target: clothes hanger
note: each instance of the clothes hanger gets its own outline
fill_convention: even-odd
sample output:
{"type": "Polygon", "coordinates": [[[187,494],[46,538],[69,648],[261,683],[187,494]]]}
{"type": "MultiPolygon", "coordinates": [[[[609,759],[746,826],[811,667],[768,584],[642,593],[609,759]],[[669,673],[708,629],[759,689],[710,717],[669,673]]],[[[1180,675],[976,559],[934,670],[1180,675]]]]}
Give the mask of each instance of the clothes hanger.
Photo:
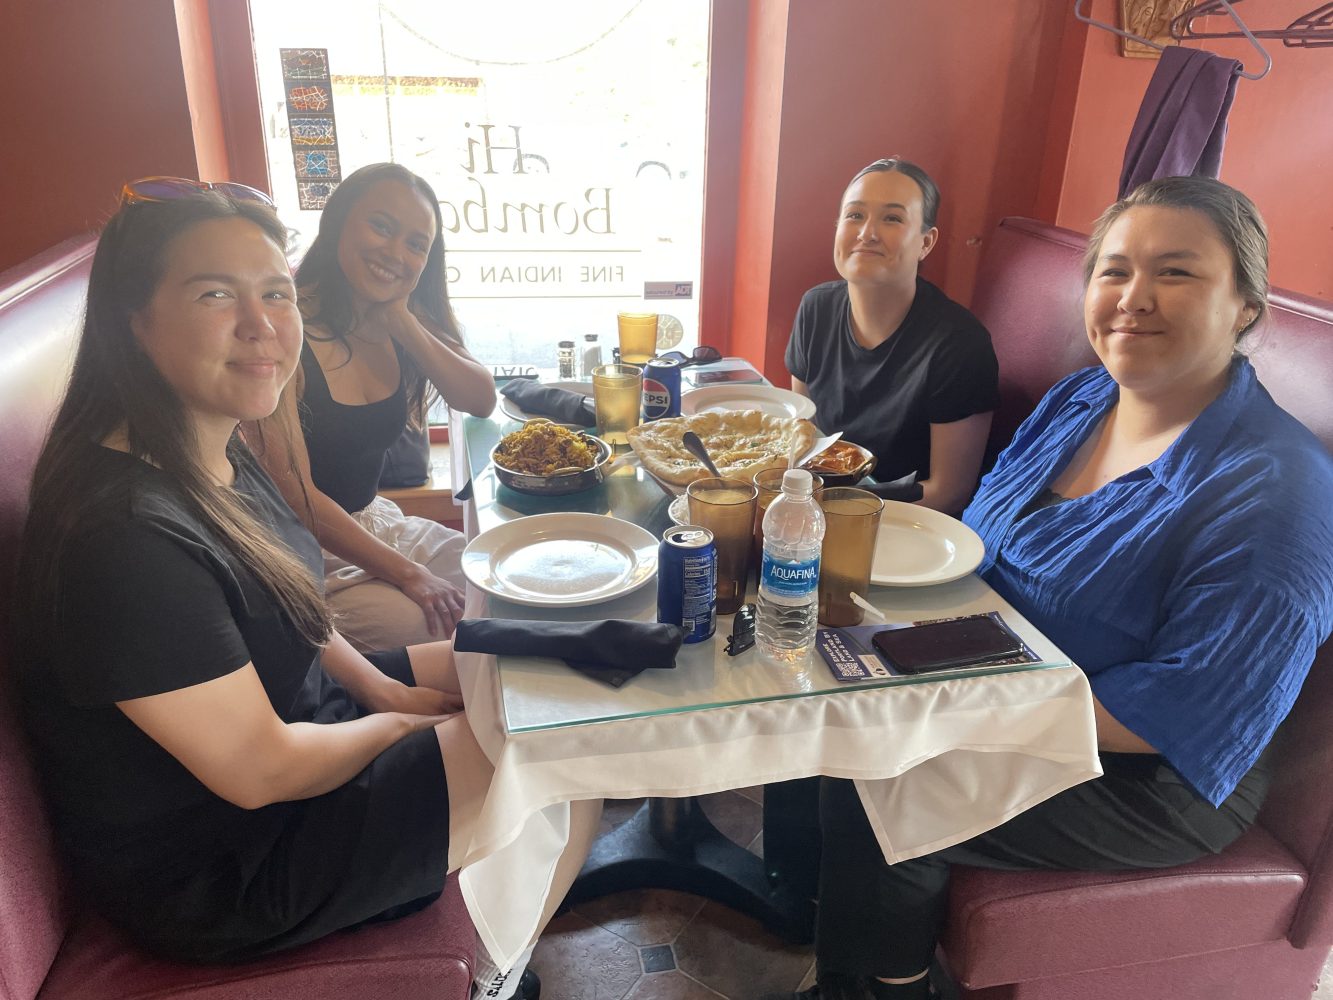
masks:
{"type": "MultiPolygon", "coordinates": [[[[1272,68],[1272,58],[1241,20],[1227,0],[1206,0],[1171,21],[1172,36],[1176,38],[1189,37],[1197,38],[1210,37],[1247,37],[1262,56],[1265,64],[1263,69],[1256,73],[1245,72],[1243,65],[1238,72],[1240,76],[1252,80],[1262,79],[1272,68]],[[1177,23],[1208,14],[1218,13],[1224,10],[1229,14],[1244,34],[1210,35],[1192,33],[1188,35],[1178,34],[1176,29],[1177,23]]],[[[1082,12],[1083,0],[1075,0],[1074,15],[1077,20],[1140,43],[1162,52],[1167,47],[1160,43],[1092,18],[1082,12]]],[[[1333,2],[1324,6],[1333,8],[1333,2]]]]}
{"type": "Polygon", "coordinates": [[[1163,51],[1167,47],[1162,44],[1104,22],[1097,20],[1082,12],[1083,0],[1075,0],[1074,9],[1074,15],[1076,19],[1082,22],[1102,29],[1124,38],[1135,41],[1159,51],[1163,51]]]}
{"type": "MultiPolygon", "coordinates": [[[[1253,30],[1251,34],[1256,38],[1279,40],[1287,47],[1317,47],[1333,45],[1333,1],[1322,5],[1296,19],[1284,29],[1253,30]]],[[[1233,30],[1221,31],[1201,31],[1194,28],[1192,22],[1194,18],[1222,12],[1216,3],[1202,3],[1185,12],[1173,21],[1172,35],[1178,38],[1241,38],[1247,36],[1241,32],[1233,30]]]]}
{"type": "MultiPolygon", "coordinates": [[[[1267,75],[1273,65],[1271,56],[1256,37],[1256,33],[1249,28],[1235,11],[1233,3],[1228,0],[1203,0],[1171,20],[1170,31],[1175,39],[1196,39],[1230,37],[1244,37],[1251,43],[1264,61],[1264,68],[1256,73],[1245,72],[1243,65],[1238,75],[1251,80],[1258,80],[1267,75]],[[1239,31],[1215,32],[1202,32],[1193,29],[1193,22],[1196,18],[1225,12],[1231,17],[1239,31]]],[[[1269,37],[1275,37],[1266,32],[1259,32],[1269,37]]]]}

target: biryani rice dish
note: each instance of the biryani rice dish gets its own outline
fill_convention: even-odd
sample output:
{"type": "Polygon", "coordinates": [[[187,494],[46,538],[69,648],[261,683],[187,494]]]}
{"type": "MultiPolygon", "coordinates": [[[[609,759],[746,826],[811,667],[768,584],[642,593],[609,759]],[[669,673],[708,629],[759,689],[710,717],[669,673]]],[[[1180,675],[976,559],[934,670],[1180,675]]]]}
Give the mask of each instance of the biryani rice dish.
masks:
{"type": "Polygon", "coordinates": [[[559,469],[574,468],[584,470],[592,468],[596,461],[596,450],[584,437],[556,424],[537,420],[529,422],[521,429],[505,436],[494,451],[494,459],[497,464],[510,471],[528,475],[549,475],[559,469]]]}

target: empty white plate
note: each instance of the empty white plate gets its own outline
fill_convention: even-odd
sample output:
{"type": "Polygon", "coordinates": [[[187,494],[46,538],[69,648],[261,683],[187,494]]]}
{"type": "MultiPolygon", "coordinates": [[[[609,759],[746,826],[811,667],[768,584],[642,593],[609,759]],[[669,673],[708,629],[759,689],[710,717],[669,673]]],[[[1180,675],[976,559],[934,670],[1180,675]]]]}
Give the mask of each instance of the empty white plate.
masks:
{"type": "Polygon", "coordinates": [[[493,595],[522,605],[574,607],[596,604],[626,594],[656,577],[658,539],[638,525],[609,516],[586,513],[553,513],[527,516],[486,530],[465,547],[461,566],[470,583],[493,595]]]}
{"type": "Polygon", "coordinates": [[[778,416],[813,419],[816,411],[815,404],[808,398],[792,391],[771,386],[748,384],[730,384],[696,388],[683,394],[681,402],[682,416],[711,411],[758,410],[778,416]]]}
{"type": "Polygon", "coordinates": [[[878,531],[870,582],[882,586],[906,587],[933,585],[957,580],[975,570],[985,556],[984,543],[971,528],[946,514],[914,504],[886,500],[878,531]]]}

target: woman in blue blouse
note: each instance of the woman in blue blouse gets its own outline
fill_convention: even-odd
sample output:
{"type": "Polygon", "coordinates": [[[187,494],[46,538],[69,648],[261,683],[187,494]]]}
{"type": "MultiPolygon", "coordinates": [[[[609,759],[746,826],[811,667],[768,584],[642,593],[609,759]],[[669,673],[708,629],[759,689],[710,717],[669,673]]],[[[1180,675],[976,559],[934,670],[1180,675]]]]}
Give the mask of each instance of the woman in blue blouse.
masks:
{"type": "Polygon", "coordinates": [[[1086,672],[1092,689],[1104,776],[1060,794],[969,842],[893,866],[887,866],[850,782],[826,780],[820,805],[825,845],[817,936],[818,998],[926,998],[926,972],[947,907],[949,865],[957,862],[987,868],[1103,870],[1174,866],[1222,850],[1254,822],[1268,787],[1269,743],[1293,704],[1316,651],[1333,629],[1333,529],[1325,509],[1333,488],[1333,460],[1310,432],[1275,404],[1236,345],[1266,313],[1268,242],[1264,225],[1250,199],[1220,182],[1201,178],[1164,178],[1147,183],[1102,214],[1085,257],[1087,334],[1103,365],[1077,372],[1053,387],[1017,433],[963,517],[986,541],[985,579],[1086,672]]]}

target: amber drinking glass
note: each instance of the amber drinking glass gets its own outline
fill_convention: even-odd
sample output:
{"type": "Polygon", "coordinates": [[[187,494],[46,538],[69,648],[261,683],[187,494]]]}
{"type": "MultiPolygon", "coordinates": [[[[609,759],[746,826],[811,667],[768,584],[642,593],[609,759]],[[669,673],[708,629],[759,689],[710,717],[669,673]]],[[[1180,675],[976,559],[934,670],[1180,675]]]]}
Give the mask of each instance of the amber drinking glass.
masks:
{"type": "Polygon", "coordinates": [[[626,432],[640,424],[642,400],[642,368],[629,364],[612,364],[594,367],[592,380],[596,421],[599,435],[611,445],[626,445],[628,441],[626,432]]]}
{"type": "MultiPolygon", "coordinates": [[[[757,490],[757,505],[754,528],[753,564],[757,567],[762,565],[763,534],[763,518],[768,508],[782,491],[782,480],[787,468],[765,469],[754,474],[753,481],[757,490]]],[[[814,501],[819,502],[823,481],[821,476],[811,473],[814,501]]]]}
{"type": "Polygon", "coordinates": [[[717,556],[716,610],[718,614],[734,614],[744,601],[748,577],[756,505],[757,489],[753,484],[739,479],[707,478],[692,482],[687,488],[690,522],[707,528],[713,533],[717,556]]]}
{"type": "Polygon", "coordinates": [[[618,317],[619,349],[621,361],[642,366],[656,354],[658,319],[658,313],[619,312],[618,317]]]}
{"type": "Polygon", "coordinates": [[[864,597],[868,591],[878,527],[884,504],[882,500],[868,491],[850,487],[830,487],[824,489],[819,501],[825,514],[826,528],[822,549],[818,593],[818,621],[825,626],[851,626],[861,623],[864,611],[849,598],[853,591],[864,597]]]}

